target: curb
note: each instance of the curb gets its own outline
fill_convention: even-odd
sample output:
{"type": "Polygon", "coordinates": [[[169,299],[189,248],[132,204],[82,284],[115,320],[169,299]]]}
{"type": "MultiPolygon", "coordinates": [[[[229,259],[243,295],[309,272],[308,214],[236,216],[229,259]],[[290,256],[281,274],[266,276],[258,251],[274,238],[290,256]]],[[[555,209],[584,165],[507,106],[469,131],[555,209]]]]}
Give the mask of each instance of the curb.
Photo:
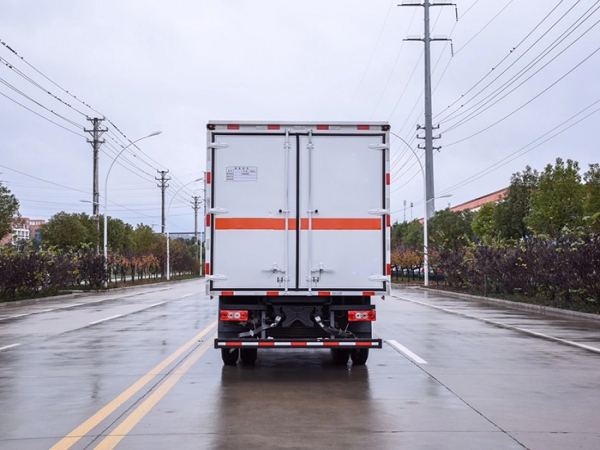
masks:
{"type": "MultiPolygon", "coordinates": [[[[37,299],[26,299],[15,301],[0,302],[0,309],[5,307],[16,306],[25,306],[53,300],[72,299],[83,297],[88,297],[105,294],[117,293],[131,289],[138,288],[160,286],[165,284],[177,282],[188,281],[188,279],[184,280],[177,280],[163,281],[155,283],[128,286],[103,290],[91,291],[74,291],[73,293],[61,295],[36,298],[37,299]]],[[[203,277],[198,278],[203,280],[203,277]]]]}
{"type": "MultiPolygon", "coordinates": [[[[523,303],[514,301],[478,296],[470,294],[458,293],[431,288],[426,288],[418,286],[412,287],[411,285],[410,289],[417,289],[423,291],[435,292],[443,295],[456,296],[463,299],[470,300],[475,300],[487,303],[503,305],[509,308],[533,312],[543,315],[548,315],[573,318],[583,319],[600,322],[600,315],[575,311],[566,310],[553,307],[523,303]]],[[[400,288],[403,286],[397,285],[391,287],[400,288]]]]}

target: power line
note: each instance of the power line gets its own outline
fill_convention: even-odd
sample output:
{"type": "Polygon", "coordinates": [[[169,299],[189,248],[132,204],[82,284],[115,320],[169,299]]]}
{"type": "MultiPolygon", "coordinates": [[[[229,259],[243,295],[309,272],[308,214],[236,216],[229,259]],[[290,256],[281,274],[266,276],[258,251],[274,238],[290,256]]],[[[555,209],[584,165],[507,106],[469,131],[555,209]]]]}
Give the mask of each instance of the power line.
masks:
{"type": "Polygon", "coordinates": [[[484,132],[488,130],[502,122],[516,113],[531,103],[551,89],[555,86],[561,81],[573,72],[593,56],[600,50],[600,46],[598,48],[565,74],[545,89],[515,110],[483,129],[464,138],[449,144],[446,144],[446,148],[447,147],[463,142],[484,132]]]}
{"type": "Polygon", "coordinates": [[[396,1],[392,0],[388,9],[384,23],[381,28],[378,38],[372,51],[367,65],[364,71],[359,83],[344,115],[346,117],[351,108],[358,93],[361,87],[367,72],[370,67],[376,49],[379,44],[382,35],[389,18],[392,7],[395,2],[396,1]]]}
{"type": "MultiPolygon", "coordinates": [[[[466,113],[466,111],[462,113],[457,112],[480,95],[507,72],[531,50],[551,31],[567,16],[575,6],[575,4],[556,21],[532,44],[514,61],[496,77],[464,103],[455,111],[450,113],[445,117],[437,120],[441,123],[447,121],[466,113]]],[[[506,82],[497,89],[493,94],[505,86],[516,78],[517,79],[525,73],[550,52],[548,50],[565,35],[566,31],[548,46],[522,69],[521,69],[506,82]]],[[[461,98],[471,91],[496,69],[511,55],[514,54],[515,50],[553,13],[560,4],[558,4],[517,46],[512,49],[506,57],[473,87],[465,94],[461,98]]],[[[593,8],[592,7],[576,20],[575,24],[593,8]]],[[[573,23],[569,28],[574,27],[573,23]]],[[[490,97],[488,96],[484,100],[490,97]]]]}

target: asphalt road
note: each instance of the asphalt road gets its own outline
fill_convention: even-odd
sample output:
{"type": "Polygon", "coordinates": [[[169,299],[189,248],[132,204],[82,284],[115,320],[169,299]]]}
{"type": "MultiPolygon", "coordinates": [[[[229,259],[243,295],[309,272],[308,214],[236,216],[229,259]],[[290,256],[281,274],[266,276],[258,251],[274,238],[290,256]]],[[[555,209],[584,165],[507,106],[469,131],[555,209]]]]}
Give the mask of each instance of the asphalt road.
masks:
{"type": "Polygon", "coordinates": [[[94,295],[0,308],[0,449],[114,448],[133,449],[402,449],[600,449],[600,322],[549,317],[417,290],[396,290],[385,301],[377,298],[378,317],[374,332],[385,341],[383,350],[372,350],[367,366],[335,366],[326,350],[264,350],[254,366],[222,366],[219,351],[212,349],[217,303],[205,297],[203,281],[189,281],[94,295]]]}

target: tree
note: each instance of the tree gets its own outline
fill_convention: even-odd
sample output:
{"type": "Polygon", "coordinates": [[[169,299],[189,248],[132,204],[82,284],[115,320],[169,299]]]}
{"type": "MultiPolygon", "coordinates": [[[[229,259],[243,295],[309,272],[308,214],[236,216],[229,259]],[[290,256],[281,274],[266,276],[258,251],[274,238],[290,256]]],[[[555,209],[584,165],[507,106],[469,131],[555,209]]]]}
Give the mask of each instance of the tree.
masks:
{"type": "Polygon", "coordinates": [[[464,246],[472,242],[474,236],[472,228],[473,217],[473,213],[467,210],[463,211],[452,211],[448,208],[438,212],[428,223],[429,231],[428,236],[430,242],[440,249],[449,250],[455,250],[464,246]]]}
{"type": "Polygon", "coordinates": [[[19,202],[9,189],[2,185],[0,180],[0,239],[12,232],[15,219],[20,219],[19,208],[19,202]]]}
{"type": "Polygon", "coordinates": [[[558,236],[564,228],[574,228],[582,224],[584,203],[584,187],[581,182],[578,163],[569,159],[565,164],[561,158],[557,158],[554,167],[549,163],[539,177],[538,189],[531,194],[531,210],[526,219],[527,225],[537,234],[546,234],[552,236],[558,236]]]}
{"type": "Polygon", "coordinates": [[[77,250],[91,246],[95,246],[98,241],[98,237],[93,219],[85,213],[77,214],[76,213],[70,214],[63,211],[58,213],[51,217],[49,221],[42,225],[40,230],[41,234],[43,248],[56,247],[62,250],[77,250]]]}
{"type": "Polygon", "coordinates": [[[495,219],[496,215],[496,203],[491,202],[481,206],[481,207],[474,215],[472,225],[473,232],[479,239],[482,244],[487,245],[491,243],[498,233],[496,227],[496,223],[495,219]]]}
{"type": "Polygon", "coordinates": [[[406,247],[410,249],[415,250],[420,249],[422,252],[424,241],[423,230],[423,226],[418,219],[416,219],[408,223],[402,236],[402,244],[406,247]]]}
{"type": "Polygon", "coordinates": [[[592,216],[600,212],[600,164],[589,164],[589,170],[584,175],[585,189],[585,199],[583,208],[585,216],[592,216]]]}
{"type": "MultiPolygon", "coordinates": [[[[133,227],[130,225],[117,218],[113,218],[109,216],[107,220],[107,229],[108,247],[110,251],[117,252],[122,252],[131,248],[132,244],[131,237],[132,239],[133,227]]],[[[103,237],[104,231],[104,216],[100,215],[100,232],[103,237]]]]}
{"type": "Polygon", "coordinates": [[[152,227],[142,223],[138,224],[131,234],[131,242],[133,249],[137,251],[140,254],[147,254],[151,252],[157,241],[157,237],[154,233],[152,227]]]}
{"type": "Polygon", "coordinates": [[[532,170],[530,166],[526,166],[525,170],[521,173],[518,172],[512,175],[509,187],[505,198],[496,206],[495,219],[495,223],[498,234],[501,239],[508,240],[513,240],[527,238],[531,233],[524,219],[529,215],[531,207],[531,196],[533,191],[537,189],[539,176],[538,171],[532,170]]]}

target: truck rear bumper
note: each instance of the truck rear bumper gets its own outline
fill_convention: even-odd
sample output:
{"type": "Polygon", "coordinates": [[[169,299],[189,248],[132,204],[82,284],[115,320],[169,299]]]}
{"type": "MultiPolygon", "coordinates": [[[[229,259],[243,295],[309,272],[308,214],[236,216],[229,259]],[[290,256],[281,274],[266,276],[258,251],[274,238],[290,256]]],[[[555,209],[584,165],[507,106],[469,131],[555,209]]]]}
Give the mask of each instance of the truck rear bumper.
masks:
{"type": "Polygon", "coordinates": [[[217,338],[214,342],[214,347],[217,348],[318,348],[382,348],[382,339],[345,339],[341,340],[331,339],[221,339],[217,338]]]}

